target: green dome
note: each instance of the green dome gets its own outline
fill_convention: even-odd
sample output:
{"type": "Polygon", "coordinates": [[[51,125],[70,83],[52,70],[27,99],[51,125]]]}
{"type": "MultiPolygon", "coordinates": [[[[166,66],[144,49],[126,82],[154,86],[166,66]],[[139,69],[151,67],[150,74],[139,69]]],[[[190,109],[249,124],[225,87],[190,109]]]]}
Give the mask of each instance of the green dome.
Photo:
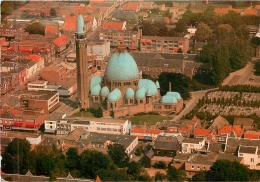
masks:
{"type": "Polygon", "coordinates": [[[101,76],[94,76],[91,78],[90,85],[90,89],[92,89],[95,85],[100,84],[102,80],[101,76]]]}
{"type": "Polygon", "coordinates": [[[169,95],[174,97],[179,100],[180,99],[182,99],[179,93],[177,92],[167,92],[166,95],[169,95]]]}
{"type": "Polygon", "coordinates": [[[105,73],[105,78],[109,80],[131,80],[139,78],[139,71],[136,63],[132,56],[129,53],[125,52],[116,52],[118,53],[114,53],[108,62],[105,73]]]}
{"type": "Polygon", "coordinates": [[[144,87],[146,90],[146,91],[150,90],[150,93],[148,94],[152,94],[150,96],[158,94],[158,91],[156,86],[154,82],[150,80],[146,79],[140,79],[138,83],[138,88],[140,88],[144,87]]]}
{"type": "Polygon", "coordinates": [[[137,99],[141,99],[145,98],[146,89],[143,87],[141,88],[140,88],[136,91],[135,98],[137,99]]]}
{"type": "Polygon", "coordinates": [[[84,20],[81,14],[80,14],[77,16],[76,29],[75,33],[80,34],[84,34],[85,33],[84,26],[84,20]]]}
{"type": "Polygon", "coordinates": [[[133,98],[135,93],[134,94],[134,90],[132,88],[128,88],[126,91],[125,96],[126,99],[133,98]]]}
{"type": "Polygon", "coordinates": [[[110,93],[109,94],[107,100],[109,102],[115,102],[117,101],[121,98],[122,94],[121,96],[121,91],[117,88],[116,88],[110,93]]]}
{"type": "Polygon", "coordinates": [[[99,96],[101,88],[102,87],[98,84],[94,86],[91,90],[91,96],[99,96]]]}
{"type": "Polygon", "coordinates": [[[162,103],[178,104],[176,103],[178,103],[176,98],[170,95],[166,95],[162,97],[162,103]]]}
{"type": "Polygon", "coordinates": [[[157,79],[156,84],[157,89],[161,88],[160,87],[160,84],[159,83],[157,79]]]}
{"type": "Polygon", "coordinates": [[[106,86],[102,88],[100,94],[101,97],[107,97],[109,93],[109,90],[107,86],[106,86]]]}

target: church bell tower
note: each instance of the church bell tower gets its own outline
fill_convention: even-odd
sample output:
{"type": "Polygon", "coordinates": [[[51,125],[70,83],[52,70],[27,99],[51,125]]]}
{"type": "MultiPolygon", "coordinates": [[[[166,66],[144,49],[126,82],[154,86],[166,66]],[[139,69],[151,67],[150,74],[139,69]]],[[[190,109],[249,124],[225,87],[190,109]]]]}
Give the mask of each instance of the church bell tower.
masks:
{"type": "Polygon", "coordinates": [[[84,22],[83,18],[81,14],[80,13],[77,17],[77,21],[75,34],[76,52],[76,57],[77,77],[77,96],[79,104],[80,109],[88,109],[89,107],[89,76],[88,65],[87,46],[86,35],[84,27],[84,22]]]}

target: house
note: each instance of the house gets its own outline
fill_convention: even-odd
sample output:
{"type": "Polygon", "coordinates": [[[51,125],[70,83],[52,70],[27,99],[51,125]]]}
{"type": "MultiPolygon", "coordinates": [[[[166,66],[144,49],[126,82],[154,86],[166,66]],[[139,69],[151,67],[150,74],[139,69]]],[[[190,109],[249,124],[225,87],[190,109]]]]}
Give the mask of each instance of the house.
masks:
{"type": "Polygon", "coordinates": [[[38,64],[35,62],[36,61],[23,59],[19,61],[18,64],[19,67],[24,67],[26,70],[26,79],[30,78],[37,70],[38,64]]]}
{"type": "Polygon", "coordinates": [[[240,163],[240,164],[244,164],[244,160],[243,157],[237,157],[236,155],[221,153],[223,154],[219,154],[219,157],[218,155],[217,160],[228,160],[232,162],[236,161],[240,163]]]}
{"type": "Polygon", "coordinates": [[[203,148],[205,145],[205,139],[201,138],[187,138],[182,142],[181,151],[182,149],[182,153],[194,153],[194,152],[199,150],[203,150],[203,148]]]}
{"type": "Polygon", "coordinates": [[[241,138],[244,132],[243,132],[242,128],[241,128],[237,126],[225,126],[221,128],[218,132],[218,141],[221,142],[225,142],[228,135],[230,136],[233,135],[236,137],[241,138]]]}
{"type": "Polygon", "coordinates": [[[253,119],[249,118],[240,118],[236,117],[235,119],[234,117],[234,121],[233,126],[236,126],[242,128],[244,130],[248,130],[253,128],[253,119]]]}
{"type": "Polygon", "coordinates": [[[37,64],[36,72],[37,71],[38,71],[42,69],[43,69],[44,65],[44,58],[38,55],[34,54],[31,54],[27,56],[28,61],[29,60],[32,60],[36,62],[37,64]]]}
{"type": "Polygon", "coordinates": [[[223,117],[220,115],[218,117],[214,119],[214,120],[210,126],[209,129],[212,129],[210,130],[214,129],[218,132],[221,128],[225,126],[229,126],[230,125],[228,121],[223,117]]]}
{"type": "Polygon", "coordinates": [[[87,138],[89,134],[90,133],[83,128],[77,128],[72,131],[65,137],[63,139],[64,144],[71,147],[72,146],[73,146],[77,147],[78,145],[79,140],[82,139],[87,139],[87,138]]]}
{"type": "Polygon", "coordinates": [[[122,30],[126,30],[126,21],[105,21],[103,24],[103,29],[122,30]]]}
{"type": "Polygon", "coordinates": [[[188,153],[177,153],[175,157],[173,158],[173,162],[172,166],[176,168],[177,169],[185,169],[185,164],[188,160],[192,154],[188,153]]]}
{"type": "Polygon", "coordinates": [[[59,29],[57,25],[46,25],[45,30],[45,36],[50,37],[57,37],[59,33],[59,29]]]}
{"type": "Polygon", "coordinates": [[[55,46],[55,51],[56,57],[61,57],[61,54],[65,51],[66,51],[69,46],[70,46],[71,42],[70,37],[69,37],[65,35],[61,35],[61,36],[53,40],[53,42],[55,46]]]}
{"type": "Polygon", "coordinates": [[[248,166],[250,170],[251,169],[259,170],[260,168],[259,163],[260,165],[260,158],[259,160],[260,156],[258,146],[246,146],[240,145],[238,149],[238,157],[243,157],[244,161],[244,165],[248,166]]]}
{"type": "Polygon", "coordinates": [[[209,142],[207,146],[207,151],[211,153],[224,153],[225,144],[221,143],[213,142],[214,143],[209,142]]]}
{"type": "Polygon", "coordinates": [[[191,178],[193,176],[197,173],[201,171],[207,171],[211,169],[209,168],[213,165],[217,158],[219,154],[213,153],[209,153],[211,154],[192,154],[187,161],[186,163],[185,161],[185,170],[187,177],[191,178]]]}
{"type": "Polygon", "coordinates": [[[194,131],[194,138],[203,138],[207,140],[211,132],[211,130],[202,128],[195,128],[194,131]]]}
{"type": "Polygon", "coordinates": [[[176,132],[182,135],[182,136],[189,137],[191,135],[193,135],[194,131],[195,128],[198,127],[198,123],[196,121],[190,120],[183,120],[179,122],[174,122],[170,124],[167,128],[167,131],[176,132]]]}
{"type": "Polygon", "coordinates": [[[140,161],[144,166],[146,168],[150,168],[151,166],[151,161],[154,156],[154,152],[152,148],[151,147],[149,151],[148,149],[148,153],[147,151],[140,160],[140,161]]]}
{"type": "Polygon", "coordinates": [[[250,130],[246,130],[244,134],[244,138],[247,139],[252,139],[259,140],[260,138],[260,132],[258,131],[250,130]]]}
{"type": "Polygon", "coordinates": [[[175,157],[179,150],[179,145],[178,141],[176,137],[166,136],[158,136],[154,141],[154,155],[156,156],[160,156],[175,157]]]}
{"type": "Polygon", "coordinates": [[[138,22],[138,17],[136,13],[132,11],[117,10],[113,12],[111,16],[111,18],[114,22],[116,20],[121,21],[123,20],[127,22],[128,23],[133,23],[131,24],[138,22]]]}
{"type": "Polygon", "coordinates": [[[141,140],[154,141],[159,135],[160,134],[164,131],[162,130],[156,129],[140,128],[132,128],[131,131],[131,135],[138,136],[138,139],[141,140]]]}
{"type": "Polygon", "coordinates": [[[121,9],[124,11],[131,11],[136,12],[140,11],[140,10],[142,6],[141,2],[127,2],[127,3],[123,5],[121,9]]]}
{"type": "Polygon", "coordinates": [[[144,10],[150,10],[155,8],[155,2],[148,2],[142,1],[141,4],[141,9],[144,10]]]}

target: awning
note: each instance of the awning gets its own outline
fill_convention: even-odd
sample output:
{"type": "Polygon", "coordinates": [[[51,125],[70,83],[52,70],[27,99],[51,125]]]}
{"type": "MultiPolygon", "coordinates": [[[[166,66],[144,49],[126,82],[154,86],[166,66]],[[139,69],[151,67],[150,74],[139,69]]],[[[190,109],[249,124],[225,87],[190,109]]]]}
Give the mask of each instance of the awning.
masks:
{"type": "Polygon", "coordinates": [[[153,41],[149,40],[146,40],[147,43],[151,43],[153,41]]]}
{"type": "Polygon", "coordinates": [[[132,38],[132,41],[136,41],[136,38],[132,38]]]}
{"type": "Polygon", "coordinates": [[[141,39],[141,43],[145,43],[145,40],[143,39],[141,39]]]}
{"type": "Polygon", "coordinates": [[[123,40],[123,38],[121,37],[119,37],[118,40],[123,40]]]}
{"type": "Polygon", "coordinates": [[[178,51],[178,48],[175,48],[173,49],[175,53],[176,52],[178,51]]]}
{"type": "Polygon", "coordinates": [[[137,50],[137,47],[135,46],[129,46],[128,49],[133,50],[137,50]]]}
{"type": "Polygon", "coordinates": [[[179,45],[181,45],[185,43],[183,41],[179,41],[179,45]]]}

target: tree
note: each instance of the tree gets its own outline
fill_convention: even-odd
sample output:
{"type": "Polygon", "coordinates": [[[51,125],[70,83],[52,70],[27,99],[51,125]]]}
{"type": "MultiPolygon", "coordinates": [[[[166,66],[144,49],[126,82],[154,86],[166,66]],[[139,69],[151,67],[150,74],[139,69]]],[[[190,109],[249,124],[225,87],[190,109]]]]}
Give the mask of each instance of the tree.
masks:
{"type": "Polygon", "coordinates": [[[205,41],[205,40],[209,39],[210,35],[211,37],[212,31],[208,25],[202,22],[200,23],[198,23],[197,30],[195,36],[195,38],[201,41],[205,41]]]}
{"type": "Polygon", "coordinates": [[[20,139],[16,138],[12,140],[5,149],[4,153],[2,155],[2,170],[7,173],[12,173],[25,174],[28,170],[30,166],[29,164],[30,162],[30,143],[25,139],[20,139]]]}
{"type": "Polygon", "coordinates": [[[133,176],[134,180],[138,179],[138,178],[142,171],[142,168],[140,164],[135,161],[131,161],[133,162],[128,163],[127,168],[127,173],[132,176],[133,176]]]}
{"type": "Polygon", "coordinates": [[[232,162],[228,160],[217,160],[211,167],[208,175],[211,175],[207,178],[211,178],[208,180],[213,181],[252,181],[257,180],[254,178],[258,175],[253,174],[255,173],[255,171],[251,171],[245,166],[236,161],[232,162]]]}
{"type": "Polygon", "coordinates": [[[45,35],[45,28],[40,22],[36,22],[34,23],[29,25],[25,28],[25,32],[28,32],[30,34],[36,34],[45,35]]]}
{"type": "Polygon", "coordinates": [[[167,176],[164,174],[160,172],[156,172],[155,175],[155,181],[164,181],[162,180],[166,179],[167,176]]]}
{"type": "Polygon", "coordinates": [[[190,98],[189,87],[190,87],[191,79],[188,77],[180,73],[172,73],[164,72],[162,73],[161,73],[158,79],[158,80],[160,84],[160,89],[161,95],[165,95],[169,89],[169,82],[171,82],[171,90],[175,92],[179,92],[184,100],[190,98]]]}
{"type": "Polygon", "coordinates": [[[50,11],[50,16],[52,17],[56,17],[57,16],[56,11],[54,8],[51,8],[50,11]]]}
{"type": "Polygon", "coordinates": [[[81,173],[84,177],[89,178],[95,178],[97,174],[98,170],[104,169],[108,169],[115,170],[116,167],[115,166],[113,162],[109,156],[102,153],[98,151],[92,150],[86,150],[80,154],[80,167],[81,173]]]}
{"type": "Polygon", "coordinates": [[[120,144],[112,144],[108,145],[108,154],[114,162],[118,167],[123,167],[129,162],[129,158],[126,152],[125,151],[125,147],[120,144]]]}
{"type": "Polygon", "coordinates": [[[123,169],[117,170],[119,169],[114,170],[108,169],[101,169],[97,171],[98,176],[103,180],[101,181],[131,181],[131,179],[127,174],[125,170],[123,169]]]}
{"type": "Polygon", "coordinates": [[[218,25],[218,26],[216,31],[218,40],[229,38],[230,38],[231,35],[229,35],[233,32],[233,28],[228,24],[222,24],[218,25]]]}
{"type": "Polygon", "coordinates": [[[167,173],[167,179],[170,181],[185,181],[186,177],[185,171],[179,170],[178,170],[174,167],[171,166],[171,164],[168,168],[167,173]]]}
{"type": "Polygon", "coordinates": [[[79,171],[80,162],[80,158],[78,154],[78,149],[76,148],[69,148],[66,153],[66,166],[69,170],[78,169],[79,171]]]}
{"type": "Polygon", "coordinates": [[[179,48],[177,51],[177,53],[183,53],[182,48],[179,48]]]}
{"type": "Polygon", "coordinates": [[[207,181],[207,171],[199,171],[199,172],[195,174],[192,178],[192,181],[207,181]]]}

